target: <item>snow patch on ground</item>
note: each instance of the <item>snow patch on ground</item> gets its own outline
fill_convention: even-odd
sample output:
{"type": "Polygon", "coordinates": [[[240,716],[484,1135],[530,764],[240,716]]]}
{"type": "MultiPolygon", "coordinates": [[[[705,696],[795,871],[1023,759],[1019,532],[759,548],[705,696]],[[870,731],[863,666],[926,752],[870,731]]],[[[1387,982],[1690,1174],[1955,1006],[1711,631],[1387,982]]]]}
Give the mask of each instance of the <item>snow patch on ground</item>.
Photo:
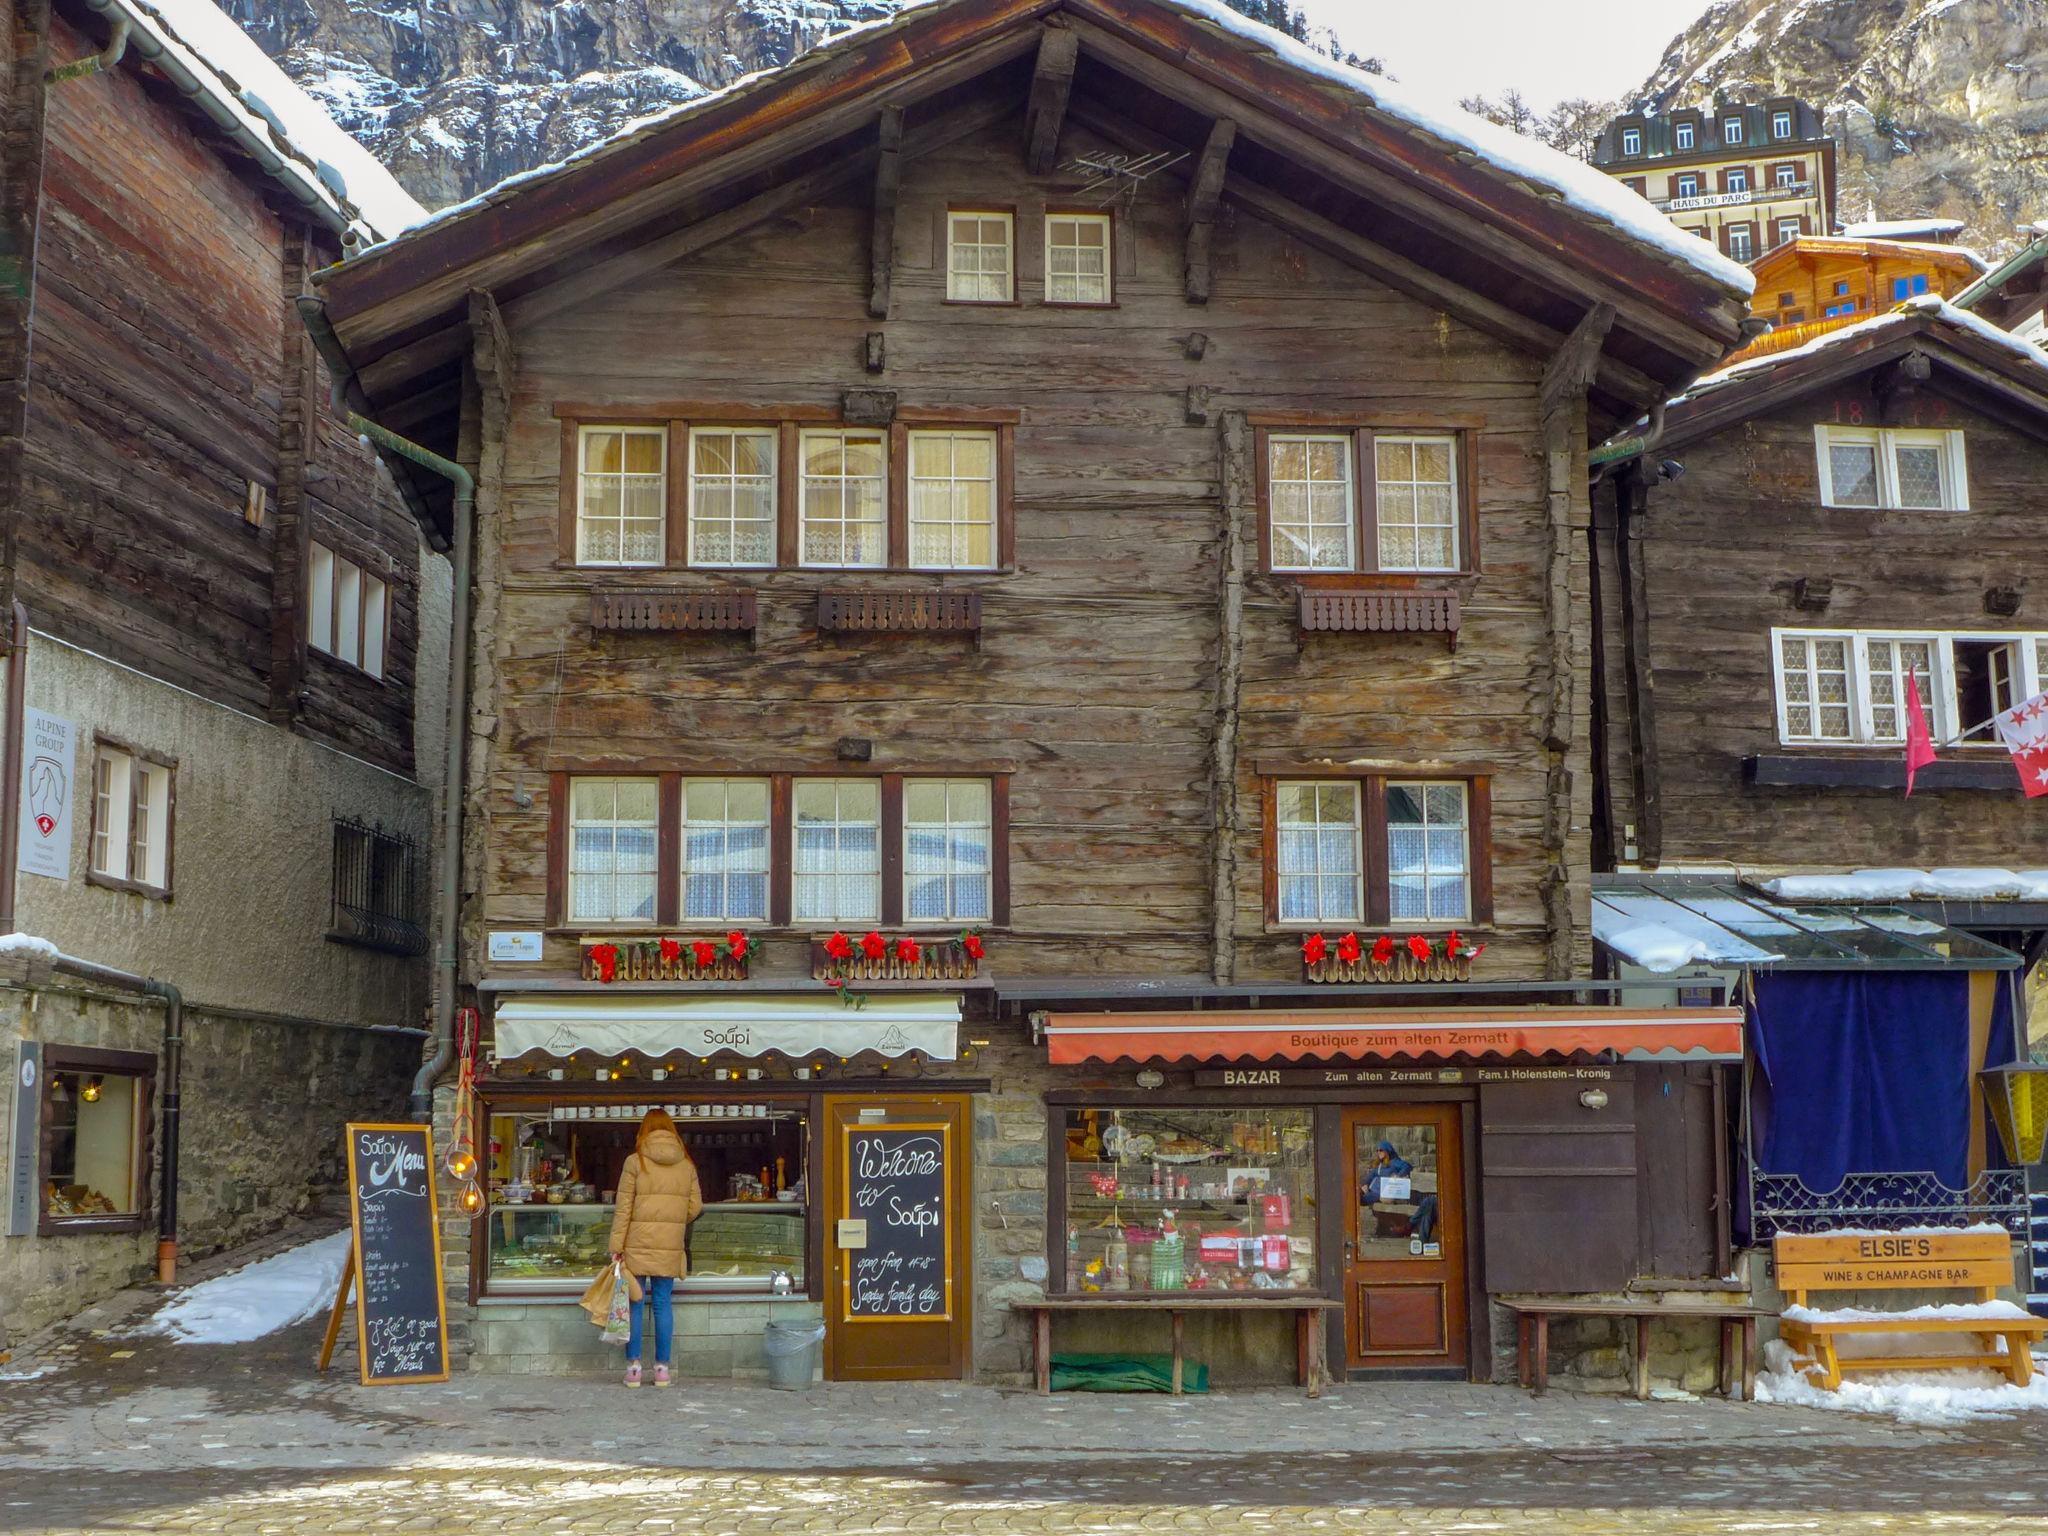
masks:
{"type": "Polygon", "coordinates": [[[0,1383],[21,1382],[32,1381],[50,1373],[50,1367],[42,1367],[37,1369],[14,1372],[0,1371],[0,1383]]]}
{"type": "Polygon", "coordinates": [[[1837,1391],[1827,1391],[1796,1367],[1790,1347],[1775,1339],[1764,1344],[1765,1371],[1756,1380],[1756,1401],[1817,1409],[1881,1415],[1919,1426],[1951,1426],[1974,1421],[2009,1418],[2018,1413],[2048,1411],[2048,1374],[2037,1374],[2027,1388],[2018,1388],[1990,1371],[1904,1372],[1850,1376],[1837,1391]]]}
{"type": "Polygon", "coordinates": [[[170,1300],[140,1331],[168,1335],[180,1344],[243,1344],[315,1316],[332,1304],[349,1251],[352,1234],[344,1230],[302,1245],[192,1287],[170,1300]]]}
{"type": "Polygon", "coordinates": [[[1893,1310],[1853,1307],[1830,1309],[1818,1309],[1800,1305],[1787,1305],[1782,1315],[1789,1320],[1810,1323],[1840,1323],[1870,1321],[1921,1320],[1978,1321],[2029,1321],[2032,1315],[2012,1301],[1994,1300],[1989,1302],[1938,1304],[1928,1304],[1893,1310]]]}

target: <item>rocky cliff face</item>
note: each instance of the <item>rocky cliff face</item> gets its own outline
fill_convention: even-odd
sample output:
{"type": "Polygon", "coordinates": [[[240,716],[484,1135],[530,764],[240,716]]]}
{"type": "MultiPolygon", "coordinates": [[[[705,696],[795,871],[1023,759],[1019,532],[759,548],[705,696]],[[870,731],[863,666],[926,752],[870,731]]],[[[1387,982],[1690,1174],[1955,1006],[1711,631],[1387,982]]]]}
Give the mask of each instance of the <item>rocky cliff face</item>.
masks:
{"type": "Polygon", "coordinates": [[[1966,220],[1966,240],[1988,253],[2008,251],[2020,243],[2019,224],[2048,216],[2048,0],[1725,0],[1679,36],[1634,99],[1658,109],[1766,92],[1800,95],[1822,110],[1839,144],[1840,212],[1844,219],[1936,215],[1966,220]]]}
{"type": "Polygon", "coordinates": [[[432,208],[465,198],[511,174],[556,160],[636,119],[791,58],[836,30],[894,13],[903,0],[436,0],[220,0],[226,10],[349,130],[382,159],[416,197],[432,208]]]}

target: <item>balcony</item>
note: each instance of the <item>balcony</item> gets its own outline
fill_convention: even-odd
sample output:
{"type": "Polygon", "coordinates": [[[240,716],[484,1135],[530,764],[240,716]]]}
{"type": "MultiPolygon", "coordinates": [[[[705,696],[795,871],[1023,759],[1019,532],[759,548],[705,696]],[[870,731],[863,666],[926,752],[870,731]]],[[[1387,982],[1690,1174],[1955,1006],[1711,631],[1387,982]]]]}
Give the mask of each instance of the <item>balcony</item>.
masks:
{"type": "Polygon", "coordinates": [[[1813,184],[1809,181],[1775,185],[1743,191],[1699,195],[1694,197],[1653,200],[1653,204],[1660,212],[1677,213],[1807,198],[1813,196],[1813,184]]]}

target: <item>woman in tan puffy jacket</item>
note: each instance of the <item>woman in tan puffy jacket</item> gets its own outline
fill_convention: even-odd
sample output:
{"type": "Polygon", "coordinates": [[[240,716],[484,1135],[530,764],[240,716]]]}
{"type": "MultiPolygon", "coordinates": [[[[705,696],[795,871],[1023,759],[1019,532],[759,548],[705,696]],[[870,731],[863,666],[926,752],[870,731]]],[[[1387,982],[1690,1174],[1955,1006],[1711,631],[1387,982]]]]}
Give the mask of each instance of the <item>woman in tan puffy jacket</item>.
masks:
{"type": "MultiPolygon", "coordinates": [[[[649,1111],[641,1123],[634,1153],[626,1159],[620,1178],[609,1245],[612,1255],[639,1279],[654,1326],[656,1387],[668,1387],[673,1330],[672,1293],[675,1281],[687,1273],[685,1241],[688,1226],[704,1209],[699,1177],[669,1114],[659,1108],[649,1111]]],[[[632,1308],[626,1386],[639,1387],[642,1377],[642,1307],[637,1304],[632,1308]]]]}

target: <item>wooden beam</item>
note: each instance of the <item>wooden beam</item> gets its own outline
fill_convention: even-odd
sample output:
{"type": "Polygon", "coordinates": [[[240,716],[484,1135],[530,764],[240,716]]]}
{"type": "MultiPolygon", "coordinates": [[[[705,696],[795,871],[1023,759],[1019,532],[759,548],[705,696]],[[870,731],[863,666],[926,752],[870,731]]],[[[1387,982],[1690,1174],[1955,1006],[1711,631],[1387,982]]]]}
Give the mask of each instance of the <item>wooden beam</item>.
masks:
{"type": "Polygon", "coordinates": [[[1541,413],[1545,416],[1562,409],[1570,409],[1589,389],[1595,378],[1605,339],[1615,320],[1613,305],[1602,302],[1593,305],[1555,351],[1544,372],[1539,396],[1541,413]]]}
{"type": "Polygon", "coordinates": [[[870,260],[871,274],[868,311],[871,318],[886,319],[889,312],[893,272],[896,214],[902,176],[903,116],[902,108],[893,106],[884,109],[879,123],[871,223],[870,260]]]}
{"type": "Polygon", "coordinates": [[[1024,158],[1027,170],[1033,176],[1050,175],[1057,163],[1058,145],[1067,110],[1078,59],[1079,41],[1072,31],[1052,20],[1043,28],[1026,111],[1024,158]]]}
{"type": "Polygon", "coordinates": [[[494,399],[502,405],[508,402],[513,391],[517,368],[516,350],[503,315],[494,297],[488,290],[474,289],[469,293],[468,326],[472,364],[487,399],[494,399]]]}
{"type": "Polygon", "coordinates": [[[1190,304],[1207,304],[1211,294],[1213,277],[1212,256],[1214,225],[1226,179],[1229,158],[1237,133],[1235,121],[1222,117],[1213,124],[1190,185],[1185,208],[1185,254],[1184,275],[1185,297],[1190,304]]]}
{"type": "Polygon", "coordinates": [[[281,340],[279,358],[276,485],[271,500],[271,634],[268,715],[273,724],[288,725],[301,713],[307,657],[306,595],[312,519],[308,513],[305,486],[320,405],[311,338],[294,305],[318,260],[305,224],[289,220],[281,227],[281,340]]]}
{"type": "Polygon", "coordinates": [[[433,369],[457,361],[468,347],[468,331],[464,325],[450,325],[395,348],[358,367],[356,379],[371,402],[377,402],[392,387],[433,369]]]}
{"type": "MultiPolygon", "coordinates": [[[[11,70],[0,103],[0,634],[7,633],[15,592],[18,529],[25,492],[34,297],[38,274],[37,239],[43,197],[47,92],[42,75],[50,61],[50,0],[26,0],[10,8],[11,70]]],[[[0,872],[0,889],[12,898],[15,871],[0,872]]]]}

